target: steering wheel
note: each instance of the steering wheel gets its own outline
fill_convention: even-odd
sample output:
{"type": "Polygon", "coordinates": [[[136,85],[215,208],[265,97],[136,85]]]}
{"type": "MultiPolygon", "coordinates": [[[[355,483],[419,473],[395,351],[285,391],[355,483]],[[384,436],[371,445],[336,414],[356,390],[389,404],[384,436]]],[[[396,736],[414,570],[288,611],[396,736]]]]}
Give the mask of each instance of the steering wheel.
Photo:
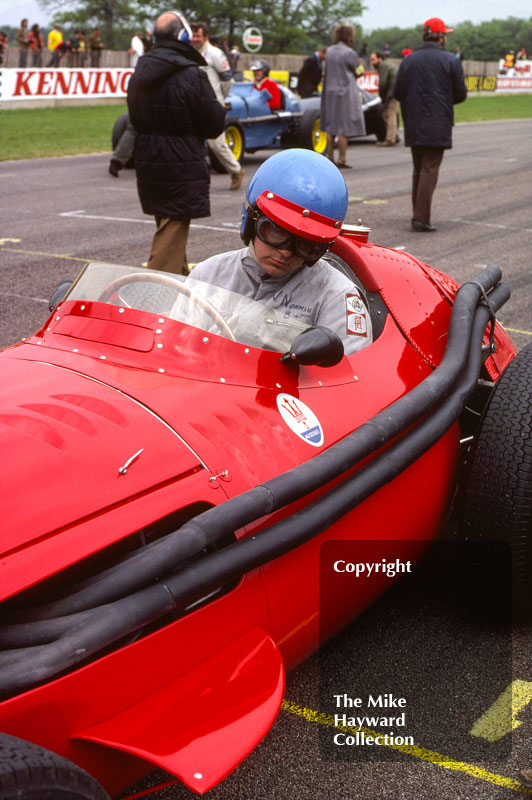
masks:
{"type": "MultiPolygon", "coordinates": [[[[143,272],[141,273],[134,273],[122,276],[116,279],[110,284],[106,288],[98,299],[101,302],[108,302],[114,293],[119,291],[122,287],[132,283],[139,283],[149,281],[163,285],[170,286],[186,296],[196,305],[209,316],[222,332],[226,336],[232,340],[237,341],[232,331],[218,311],[208,300],[192,291],[191,288],[184,283],[167,275],[160,274],[156,272],[150,274],[143,272]]],[[[121,304],[127,307],[131,307],[119,294],[118,295],[121,304]]]]}

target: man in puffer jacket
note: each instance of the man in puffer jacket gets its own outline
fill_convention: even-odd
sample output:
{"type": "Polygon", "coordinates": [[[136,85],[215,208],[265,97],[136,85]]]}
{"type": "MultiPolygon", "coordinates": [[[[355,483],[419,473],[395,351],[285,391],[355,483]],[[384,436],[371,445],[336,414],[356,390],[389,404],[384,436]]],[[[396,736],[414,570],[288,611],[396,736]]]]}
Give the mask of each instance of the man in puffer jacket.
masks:
{"type": "Polygon", "coordinates": [[[144,213],[154,215],[157,226],[147,267],[188,275],[186,244],[191,219],[210,215],[209,192],[209,170],[205,156],[205,140],[215,138],[224,130],[225,110],[217,100],[204,70],[206,62],[191,44],[192,34],[184,17],[176,12],[165,12],[158,18],[154,29],[155,45],[152,51],[140,58],[128,85],[128,106],[130,119],[137,133],[134,153],[139,197],[144,213]]]}

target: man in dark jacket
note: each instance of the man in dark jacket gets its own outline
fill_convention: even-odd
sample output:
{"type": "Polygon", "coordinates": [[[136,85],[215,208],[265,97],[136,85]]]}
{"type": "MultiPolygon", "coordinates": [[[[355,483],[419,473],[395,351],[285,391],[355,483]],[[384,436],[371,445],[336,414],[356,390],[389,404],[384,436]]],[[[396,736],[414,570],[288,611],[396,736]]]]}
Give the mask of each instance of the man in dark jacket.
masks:
{"type": "Polygon", "coordinates": [[[432,232],[437,230],[430,222],[432,196],[437,182],[439,169],[445,150],[452,147],[452,127],[454,123],[453,104],[465,101],[467,94],[461,62],[444,49],[446,34],[452,32],[440,18],[431,18],[425,22],[423,30],[424,45],[401,61],[394,89],[394,97],[400,101],[405,130],[405,145],[411,147],[413,163],[412,201],[413,207],[412,230],[420,232],[432,232]]]}
{"type": "Polygon", "coordinates": [[[155,215],[157,227],[147,267],[188,275],[186,244],[191,219],[210,215],[209,192],[209,171],[206,160],[205,140],[217,137],[224,128],[225,110],[216,99],[204,69],[206,61],[192,45],[192,33],[184,17],[176,12],[165,12],[157,20],[154,30],[155,45],[152,51],[140,58],[128,85],[128,105],[130,119],[137,133],[134,151],[138,192],[144,213],[155,215]]]}
{"type": "Polygon", "coordinates": [[[320,47],[315,53],[305,59],[298,75],[297,92],[302,98],[311,97],[317,90],[323,75],[323,63],[326,57],[326,47],[320,47]]]}

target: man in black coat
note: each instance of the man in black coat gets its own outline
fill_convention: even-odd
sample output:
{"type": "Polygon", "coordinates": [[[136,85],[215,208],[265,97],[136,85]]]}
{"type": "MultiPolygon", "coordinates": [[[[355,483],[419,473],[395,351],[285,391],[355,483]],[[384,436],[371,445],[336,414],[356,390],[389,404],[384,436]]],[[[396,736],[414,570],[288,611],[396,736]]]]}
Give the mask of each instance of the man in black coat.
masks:
{"type": "Polygon", "coordinates": [[[452,32],[440,18],[431,18],[424,23],[423,33],[424,45],[401,61],[394,88],[394,97],[400,101],[405,130],[405,145],[411,147],[413,166],[412,201],[413,207],[412,230],[420,232],[432,232],[437,230],[431,223],[431,203],[445,149],[452,148],[452,129],[454,122],[453,104],[466,100],[467,92],[461,62],[444,49],[446,34],[452,32]]]}
{"type": "Polygon", "coordinates": [[[206,62],[192,44],[192,33],[184,17],[176,12],[165,12],[157,20],[154,30],[155,45],[152,51],[140,58],[128,85],[128,106],[130,119],[137,133],[134,152],[138,192],[144,213],[154,215],[157,226],[147,267],[177,273],[188,274],[186,243],[191,219],[210,215],[209,190],[210,175],[206,159],[205,140],[217,137],[224,128],[225,110],[216,99],[204,69],[206,62]]]}
{"type": "Polygon", "coordinates": [[[322,79],[323,71],[323,62],[326,57],[326,47],[320,47],[315,53],[305,59],[298,75],[297,92],[302,98],[311,97],[317,90],[322,79]]]}

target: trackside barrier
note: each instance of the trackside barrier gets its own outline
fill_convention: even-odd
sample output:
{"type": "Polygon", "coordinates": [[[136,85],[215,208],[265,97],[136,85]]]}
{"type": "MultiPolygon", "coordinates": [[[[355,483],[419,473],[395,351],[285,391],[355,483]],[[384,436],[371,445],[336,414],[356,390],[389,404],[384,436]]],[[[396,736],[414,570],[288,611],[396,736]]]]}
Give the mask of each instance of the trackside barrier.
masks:
{"type": "MultiPolygon", "coordinates": [[[[65,102],[80,103],[78,102],[121,101],[126,97],[129,79],[133,71],[131,67],[111,67],[107,68],[0,68],[0,100],[5,108],[22,107],[34,104],[39,105],[55,105],[65,102]]],[[[532,74],[524,72],[513,75],[466,75],[466,84],[469,92],[532,92],[532,74]]],[[[281,84],[295,90],[297,83],[297,73],[289,70],[271,70],[271,77],[281,84]]],[[[378,92],[378,75],[374,72],[365,72],[358,81],[360,88],[375,94],[378,92]]],[[[246,80],[253,80],[253,74],[246,69],[243,74],[246,80]]]]}
{"type": "Polygon", "coordinates": [[[131,68],[63,68],[59,69],[31,68],[17,69],[5,68],[0,70],[0,101],[13,104],[39,100],[57,101],[66,100],[82,101],[87,100],[98,100],[104,98],[115,98],[120,99],[126,96],[129,79],[133,71],[131,68]]]}

